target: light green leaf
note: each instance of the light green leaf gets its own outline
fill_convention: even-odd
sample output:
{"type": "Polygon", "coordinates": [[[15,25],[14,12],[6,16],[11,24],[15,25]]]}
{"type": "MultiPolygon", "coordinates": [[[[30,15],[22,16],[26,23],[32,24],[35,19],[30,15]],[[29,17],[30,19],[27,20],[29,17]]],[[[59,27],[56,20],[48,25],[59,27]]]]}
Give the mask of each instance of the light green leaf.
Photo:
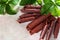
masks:
{"type": "Polygon", "coordinates": [[[60,5],[60,0],[55,0],[55,2],[59,7],[60,5]]]}
{"type": "Polygon", "coordinates": [[[42,0],[37,0],[37,2],[40,6],[42,4],[42,0]]]}
{"type": "Polygon", "coordinates": [[[60,9],[58,8],[56,8],[56,10],[58,14],[59,17],[60,15],[60,9]]]}
{"type": "Polygon", "coordinates": [[[60,11],[57,6],[52,6],[54,7],[51,7],[50,11],[53,16],[60,16],[60,11]]]}

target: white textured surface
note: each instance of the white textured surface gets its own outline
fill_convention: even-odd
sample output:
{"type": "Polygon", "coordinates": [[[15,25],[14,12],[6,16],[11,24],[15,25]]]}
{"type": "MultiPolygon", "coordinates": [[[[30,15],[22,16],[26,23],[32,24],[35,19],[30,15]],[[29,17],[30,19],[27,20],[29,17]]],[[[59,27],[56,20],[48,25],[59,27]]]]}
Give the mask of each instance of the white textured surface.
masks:
{"type": "MultiPolygon", "coordinates": [[[[17,15],[11,16],[8,15],[0,16],[0,40],[39,40],[40,36],[39,38],[40,34],[41,33],[37,33],[31,36],[26,29],[26,26],[28,23],[19,24],[16,20],[17,18],[18,20],[18,18],[21,13],[20,11],[17,15]]],[[[59,37],[60,39],[59,35],[57,40],[60,40],[59,37]]],[[[51,40],[53,40],[52,38],[51,40]]],[[[60,33],[59,34],[60,36],[60,33]]]]}

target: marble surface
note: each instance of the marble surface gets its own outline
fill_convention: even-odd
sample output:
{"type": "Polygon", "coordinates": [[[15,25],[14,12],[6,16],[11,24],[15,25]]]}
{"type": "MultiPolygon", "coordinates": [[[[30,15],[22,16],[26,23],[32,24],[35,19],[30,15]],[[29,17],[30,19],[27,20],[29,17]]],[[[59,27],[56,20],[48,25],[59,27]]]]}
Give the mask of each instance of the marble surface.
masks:
{"type": "MultiPolygon", "coordinates": [[[[16,20],[18,19],[19,15],[23,14],[21,12],[17,12],[19,13],[15,15],[3,15],[1,16],[0,14],[0,40],[39,40],[40,36],[40,32],[33,35],[30,35],[28,31],[27,32],[26,27],[29,22],[23,23],[24,24],[19,24],[16,20]]],[[[57,39],[54,39],[56,40],[60,40],[60,32],[57,39]]],[[[51,40],[54,40],[53,37],[53,36],[52,34],[51,40]]]]}

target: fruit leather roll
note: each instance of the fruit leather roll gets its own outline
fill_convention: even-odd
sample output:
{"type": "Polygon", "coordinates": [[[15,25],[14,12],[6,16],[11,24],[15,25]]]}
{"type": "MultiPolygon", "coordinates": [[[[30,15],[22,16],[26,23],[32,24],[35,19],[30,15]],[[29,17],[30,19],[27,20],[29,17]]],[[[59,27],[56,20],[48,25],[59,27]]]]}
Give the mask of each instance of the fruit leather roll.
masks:
{"type": "Polygon", "coordinates": [[[51,15],[49,18],[47,18],[48,19],[41,23],[41,24],[39,24],[34,28],[32,30],[27,27],[27,30],[31,30],[32,34],[35,32],[36,33],[36,32],[39,32],[42,29],[42,26],[44,28],[45,22],[47,21],[48,24],[52,21],[55,20],[56,18],[51,15]],[[34,31],[35,29],[36,31],[34,31]],[[41,28],[40,27],[41,27],[41,28]],[[36,30],[37,29],[37,30],[36,30]],[[33,32],[34,31],[34,32],[33,32]]]}
{"type": "Polygon", "coordinates": [[[51,15],[47,20],[48,24],[52,21],[56,20],[56,18],[55,17],[51,15]]]}
{"type": "Polygon", "coordinates": [[[50,24],[46,24],[44,27],[40,36],[40,39],[44,39],[46,32],[47,31],[49,26],[50,26],[50,24]]]}
{"type": "Polygon", "coordinates": [[[40,13],[40,9],[32,9],[24,8],[20,10],[22,11],[20,12],[27,13],[40,13]]]}
{"type": "Polygon", "coordinates": [[[42,23],[38,25],[34,28],[31,30],[30,29],[30,33],[31,35],[38,32],[43,29],[46,24],[45,20],[43,23],[42,21],[42,23]]]}
{"type": "Polygon", "coordinates": [[[52,21],[56,20],[56,18],[55,17],[51,15],[49,20],[52,21]]]}
{"type": "Polygon", "coordinates": [[[25,13],[27,14],[23,14],[19,17],[22,19],[23,18],[35,16],[40,16],[40,13],[25,13]]]}
{"type": "Polygon", "coordinates": [[[44,15],[39,17],[27,25],[27,28],[32,29],[38,25],[39,24],[46,20],[50,15],[51,17],[51,14],[47,14],[49,15],[44,15]]]}
{"type": "Polygon", "coordinates": [[[35,17],[25,17],[27,18],[18,19],[17,21],[20,23],[22,23],[34,20],[35,19],[37,18],[35,17]]]}
{"type": "Polygon", "coordinates": [[[52,34],[54,28],[56,24],[56,20],[54,20],[53,22],[52,20],[49,30],[48,28],[48,33],[46,35],[46,40],[50,40],[50,38],[52,34]]]}
{"type": "Polygon", "coordinates": [[[38,5],[40,6],[28,5],[27,5],[23,8],[34,9],[41,9],[42,6],[38,5]]]}
{"type": "Polygon", "coordinates": [[[54,31],[54,38],[57,38],[59,31],[60,22],[60,18],[58,18],[56,24],[54,31]]]}

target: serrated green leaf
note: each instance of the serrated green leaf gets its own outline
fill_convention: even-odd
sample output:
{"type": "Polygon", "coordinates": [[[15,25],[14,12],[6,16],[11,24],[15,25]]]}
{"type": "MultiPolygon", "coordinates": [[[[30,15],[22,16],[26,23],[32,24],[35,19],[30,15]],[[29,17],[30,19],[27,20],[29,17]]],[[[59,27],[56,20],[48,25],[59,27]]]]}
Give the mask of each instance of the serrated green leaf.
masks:
{"type": "Polygon", "coordinates": [[[4,5],[0,4],[0,14],[4,14],[4,5]]]}
{"type": "Polygon", "coordinates": [[[55,0],[55,2],[59,7],[60,5],[60,0],[55,0]]]}
{"type": "Polygon", "coordinates": [[[11,5],[6,5],[6,12],[11,15],[13,15],[17,13],[15,10],[12,10],[14,9],[9,6],[11,5]]]}
{"type": "Polygon", "coordinates": [[[25,5],[32,4],[36,2],[36,0],[21,0],[20,5],[24,6],[25,5]]]}

